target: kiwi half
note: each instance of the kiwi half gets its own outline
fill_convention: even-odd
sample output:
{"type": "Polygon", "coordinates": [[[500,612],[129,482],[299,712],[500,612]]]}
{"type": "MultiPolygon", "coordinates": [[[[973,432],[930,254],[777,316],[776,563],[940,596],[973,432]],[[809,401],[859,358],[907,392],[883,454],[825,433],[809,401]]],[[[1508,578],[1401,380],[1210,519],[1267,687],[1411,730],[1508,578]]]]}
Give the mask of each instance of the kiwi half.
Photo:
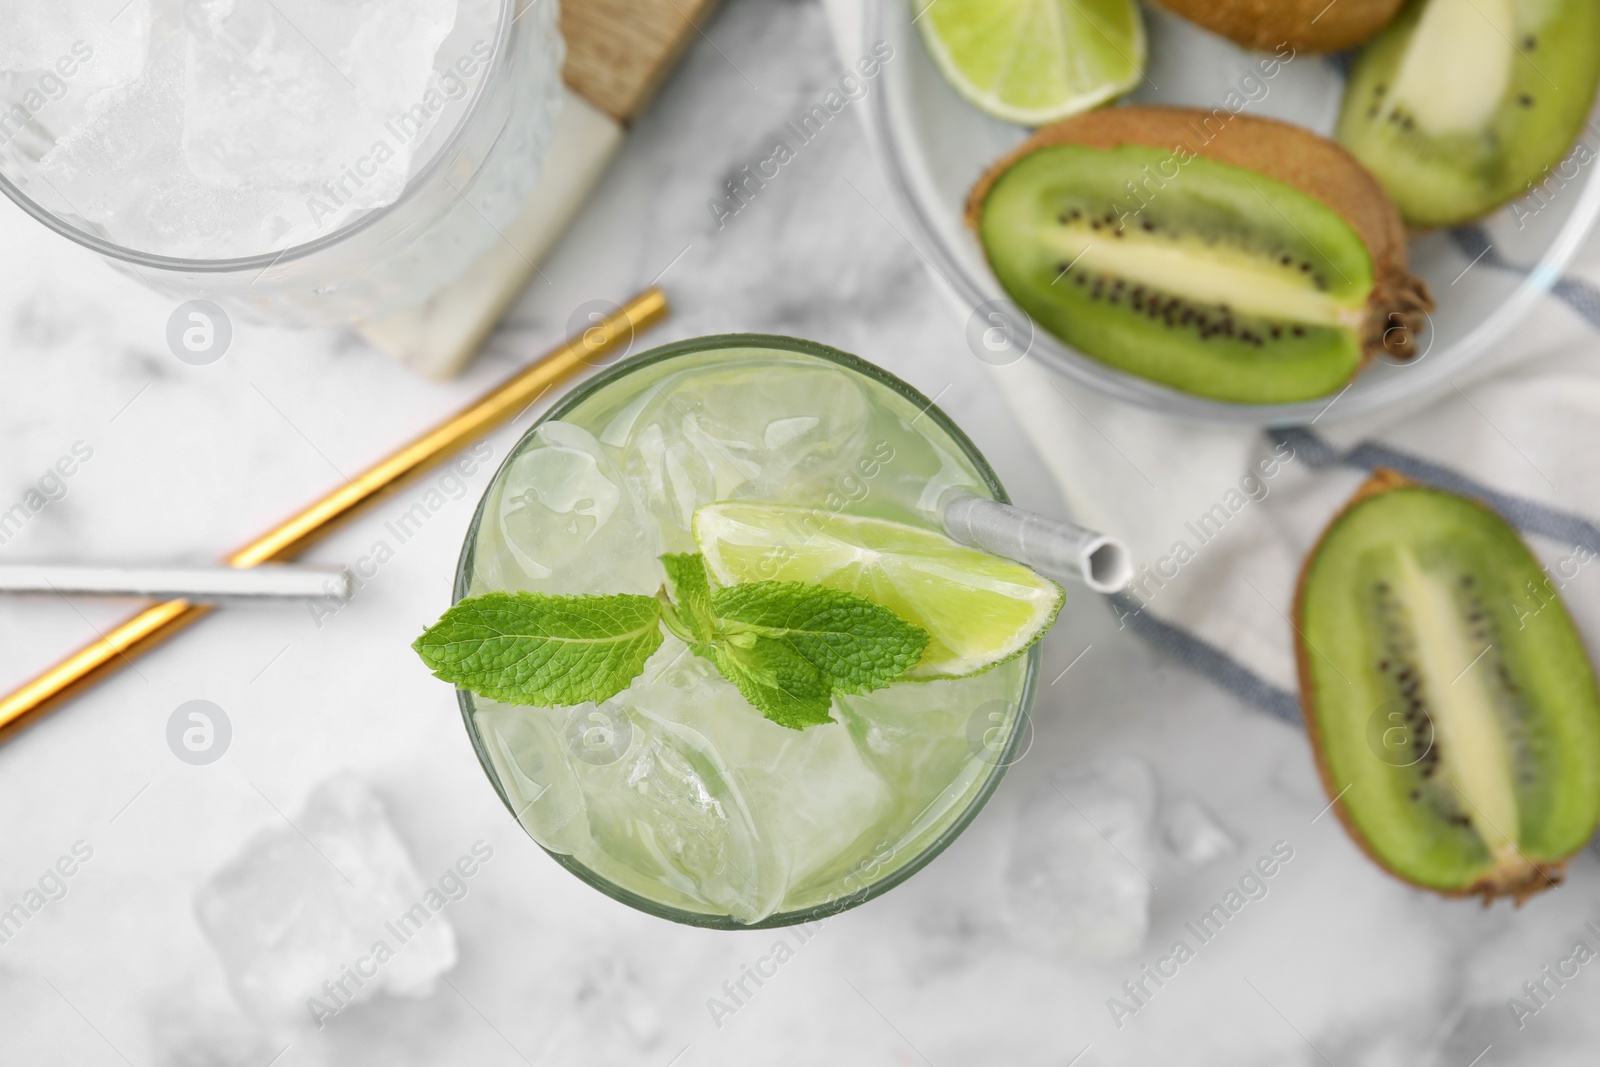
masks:
{"type": "Polygon", "coordinates": [[[1473,220],[1527,191],[1573,146],[1593,105],[1600,76],[1600,0],[1414,0],[1391,26],[1361,53],[1348,80],[1336,136],[1376,175],[1394,198],[1407,222],[1418,227],[1449,226],[1473,220]]]}
{"type": "Polygon", "coordinates": [[[1285,44],[1297,51],[1327,52],[1351,48],[1370,38],[1392,20],[1404,0],[1341,0],[1331,4],[1326,0],[1159,0],[1161,5],[1211,31],[1223,35],[1248,48],[1271,51],[1285,44]]]}
{"type": "Polygon", "coordinates": [[[1329,525],[1301,572],[1295,611],[1303,716],[1328,794],[1349,833],[1376,862],[1405,881],[1446,894],[1525,898],[1560,881],[1564,860],[1588,842],[1600,818],[1600,696],[1583,644],[1558,596],[1530,552],[1507,522],[1479,502],[1379,471],[1329,525]]]}
{"type": "Polygon", "coordinates": [[[1080,115],[1040,131],[983,176],[968,198],[967,216],[1002,287],[1035,321],[1084,353],[1121,370],[1200,396],[1240,403],[1284,403],[1318,398],[1340,390],[1380,347],[1403,359],[1414,353],[1414,321],[1433,304],[1425,284],[1406,270],[1408,251],[1402,221],[1381,188],[1344,149],[1305,130],[1268,119],[1176,108],[1121,107],[1080,115]]]}

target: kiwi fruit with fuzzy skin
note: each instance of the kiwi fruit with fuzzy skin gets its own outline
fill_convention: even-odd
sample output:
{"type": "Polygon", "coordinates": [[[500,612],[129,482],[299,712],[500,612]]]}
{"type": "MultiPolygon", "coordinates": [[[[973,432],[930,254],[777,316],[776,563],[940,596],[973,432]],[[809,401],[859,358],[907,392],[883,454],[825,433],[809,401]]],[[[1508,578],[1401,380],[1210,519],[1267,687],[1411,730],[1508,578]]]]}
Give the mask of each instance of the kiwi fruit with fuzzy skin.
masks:
{"type": "Polygon", "coordinates": [[[1522,900],[1560,881],[1565,860],[1588,842],[1600,820],[1600,694],[1583,643],[1552,584],[1514,530],[1487,505],[1379,470],[1330,524],[1302,568],[1294,610],[1303,715],[1328,795],[1351,836],[1377,863],[1407,882],[1445,894],[1522,900]]]}
{"type": "Polygon", "coordinates": [[[1281,0],[1158,0],[1160,5],[1209,30],[1229,38],[1245,47],[1271,51],[1285,44],[1297,51],[1329,52],[1355,47],[1374,35],[1393,19],[1404,0],[1281,0]]]}
{"type": "Polygon", "coordinates": [[[968,197],[967,216],[1003,289],[1039,324],[1091,358],[1190,394],[1242,404],[1301,402],[1339,392],[1379,348],[1405,359],[1415,352],[1414,330],[1433,303],[1424,283],[1407,272],[1406,234],[1398,214],[1376,181],[1342,148],[1297,126],[1218,111],[1129,106],[1083,114],[1041,130],[983,176],[968,197]]]}
{"type": "Polygon", "coordinates": [[[1600,0],[1413,0],[1393,25],[1361,52],[1348,81],[1336,135],[1385,185],[1409,224],[1422,228],[1448,226],[1474,220],[1530,190],[1574,145],[1593,106],[1600,74],[1600,0]]]}

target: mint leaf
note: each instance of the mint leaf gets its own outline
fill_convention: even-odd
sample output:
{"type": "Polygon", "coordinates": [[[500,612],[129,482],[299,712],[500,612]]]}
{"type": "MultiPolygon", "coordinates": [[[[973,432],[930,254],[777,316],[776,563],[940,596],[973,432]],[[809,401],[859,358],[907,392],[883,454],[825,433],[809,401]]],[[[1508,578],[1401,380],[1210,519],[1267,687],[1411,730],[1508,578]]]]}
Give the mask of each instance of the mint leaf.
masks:
{"type": "Polygon", "coordinates": [[[856,594],[804,583],[764,581],[721,588],[711,594],[711,607],[724,633],[751,632],[765,640],[779,643],[816,668],[836,692],[859,693],[885,687],[918,662],[930,639],[928,634],[886,608],[856,594]]]}
{"type": "Polygon", "coordinates": [[[672,586],[676,607],[669,624],[676,624],[673,628],[682,630],[688,643],[698,645],[709,644],[714,639],[715,623],[712,615],[710,586],[702,555],[697,554],[666,554],[660,558],[672,586]]]}
{"type": "Polygon", "coordinates": [[[829,680],[809,662],[781,640],[753,636],[739,643],[724,641],[715,646],[713,660],[719,671],[737,687],[746,700],[772,722],[796,730],[832,722],[830,711],[832,698],[829,680]]]}
{"type": "Polygon", "coordinates": [[[495,592],[459,601],[412,645],[436,677],[504,703],[547,706],[603,701],[628,687],[663,641],[660,628],[661,604],[654,598],[640,595],[576,596],[495,592]]]}

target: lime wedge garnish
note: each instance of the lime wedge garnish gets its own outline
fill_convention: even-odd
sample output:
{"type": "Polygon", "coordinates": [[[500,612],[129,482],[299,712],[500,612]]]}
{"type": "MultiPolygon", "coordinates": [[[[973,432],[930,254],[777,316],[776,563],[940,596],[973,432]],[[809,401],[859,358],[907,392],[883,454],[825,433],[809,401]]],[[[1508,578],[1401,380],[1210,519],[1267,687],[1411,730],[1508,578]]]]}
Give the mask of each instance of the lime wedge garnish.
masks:
{"type": "Polygon", "coordinates": [[[1035,127],[1093,108],[1130,90],[1143,75],[1147,40],[1136,0],[913,0],[923,38],[937,66],[958,92],[980,109],[1003,120],[1035,127]]]}
{"type": "Polygon", "coordinates": [[[1065,595],[1060,586],[1018,563],[959,544],[940,533],[899,523],[811,509],[748,503],[721,503],[700,507],[693,517],[693,532],[712,578],[722,585],[768,580],[808,582],[855,593],[889,609],[929,633],[931,640],[920,661],[905,677],[916,679],[956,677],[979,673],[1028,649],[1053,623],[1065,595]]]}

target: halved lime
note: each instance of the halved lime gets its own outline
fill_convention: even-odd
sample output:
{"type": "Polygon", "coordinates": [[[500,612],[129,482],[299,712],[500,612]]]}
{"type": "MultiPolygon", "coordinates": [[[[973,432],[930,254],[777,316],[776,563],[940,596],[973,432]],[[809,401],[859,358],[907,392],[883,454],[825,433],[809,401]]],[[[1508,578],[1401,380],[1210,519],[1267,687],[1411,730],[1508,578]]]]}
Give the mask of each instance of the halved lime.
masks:
{"type": "Polygon", "coordinates": [[[720,503],[700,507],[693,517],[693,533],[712,576],[721,585],[768,580],[809,582],[853,592],[890,609],[932,636],[920,663],[907,674],[908,678],[949,678],[979,673],[1028,649],[1053,623],[1065,596],[1060,586],[1022,565],[958,543],[937,532],[890,521],[803,508],[747,503],[720,503]]]}
{"type": "Polygon", "coordinates": [[[1046,124],[1092,108],[1129,91],[1143,76],[1147,41],[1137,0],[913,0],[917,22],[932,58],[953,87],[977,107],[1003,120],[1030,126],[1046,124]]]}

